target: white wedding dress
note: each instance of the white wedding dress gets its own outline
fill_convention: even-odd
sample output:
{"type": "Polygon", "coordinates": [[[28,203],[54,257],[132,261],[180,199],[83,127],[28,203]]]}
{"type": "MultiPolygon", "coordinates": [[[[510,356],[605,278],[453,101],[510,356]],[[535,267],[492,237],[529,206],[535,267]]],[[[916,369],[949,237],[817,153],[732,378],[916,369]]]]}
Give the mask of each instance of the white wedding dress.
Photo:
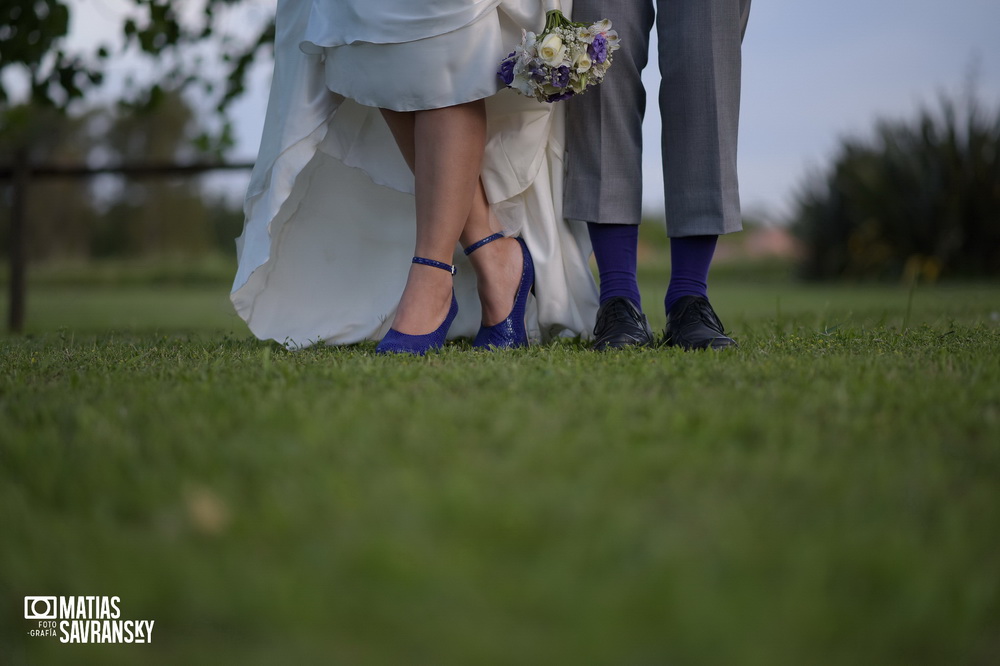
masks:
{"type": "MultiPolygon", "coordinates": [[[[413,179],[377,107],[404,111],[440,107],[487,97],[488,141],[481,175],[490,202],[506,233],[524,236],[536,268],[535,300],[529,307],[528,330],[533,342],[563,335],[588,335],[598,306],[597,292],[588,264],[590,245],[585,226],[562,220],[563,109],[504,90],[495,73],[500,60],[520,40],[522,26],[538,32],[545,21],[542,0],[278,0],[275,67],[261,146],[246,198],[244,232],[237,241],[238,269],[231,295],[236,310],[256,336],[297,348],[317,343],[344,344],[380,339],[390,326],[409,269],[415,238],[413,179]]],[[[448,337],[473,336],[481,323],[474,271],[456,247],[458,313],[448,337]]]]}

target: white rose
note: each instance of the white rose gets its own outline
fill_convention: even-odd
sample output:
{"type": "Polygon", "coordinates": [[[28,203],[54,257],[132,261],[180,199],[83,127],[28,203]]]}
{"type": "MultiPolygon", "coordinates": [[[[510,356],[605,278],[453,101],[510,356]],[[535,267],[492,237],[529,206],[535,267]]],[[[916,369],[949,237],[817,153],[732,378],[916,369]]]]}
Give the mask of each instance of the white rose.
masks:
{"type": "Polygon", "coordinates": [[[583,73],[589,71],[592,65],[592,61],[587,52],[584,51],[579,54],[574,63],[574,67],[577,73],[583,73]]]}
{"type": "Polygon", "coordinates": [[[546,36],[542,41],[538,52],[541,59],[546,65],[553,66],[557,66],[561,64],[565,54],[565,49],[562,38],[553,33],[546,36]]]}

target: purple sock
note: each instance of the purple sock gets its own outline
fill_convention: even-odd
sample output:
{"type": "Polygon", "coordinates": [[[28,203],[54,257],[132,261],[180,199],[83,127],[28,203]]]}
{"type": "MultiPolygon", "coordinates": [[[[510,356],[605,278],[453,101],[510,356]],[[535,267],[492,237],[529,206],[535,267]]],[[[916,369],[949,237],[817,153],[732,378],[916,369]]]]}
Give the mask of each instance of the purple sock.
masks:
{"type": "Polygon", "coordinates": [[[707,278],[718,239],[718,235],[703,235],[701,236],[675,237],[670,239],[671,275],[664,302],[667,313],[678,299],[689,295],[707,297],[707,278]]]}
{"type": "Polygon", "coordinates": [[[598,268],[600,283],[600,303],[614,297],[626,296],[641,308],[641,299],[638,288],[636,275],[637,255],[638,225],[620,224],[606,224],[588,223],[588,230],[598,268]]]}

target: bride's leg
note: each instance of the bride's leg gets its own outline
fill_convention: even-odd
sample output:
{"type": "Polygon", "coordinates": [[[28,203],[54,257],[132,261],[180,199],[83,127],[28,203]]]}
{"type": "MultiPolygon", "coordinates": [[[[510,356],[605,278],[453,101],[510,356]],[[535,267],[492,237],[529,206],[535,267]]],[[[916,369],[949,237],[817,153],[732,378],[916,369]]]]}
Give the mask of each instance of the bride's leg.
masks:
{"type": "MultiPolygon", "coordinates": [[[[486,121],[484,101],[480,100],[460,105],[401,114],[389,111],[382,111],[405,158],[415,174],[416,236],[415,256],[452,264],[454,250],[468,219],[479,180],[479,174],[485,145],[486,121]]],[[[431,266],[412,264],[392,327],[403,334],[426,334],[436,329],[446,317],[451,301],[452,278],[446,272],[431,266]]]]}
{"type": "MultiPolygon", "coordinates": [[[[477,275],[477,286],[482,308],[482,323],[487,326],[495,325],[507,317],[512,309],[523,266],[521,250],[515,239],[507,238],[483,246],[468,257],[477,275]]],[[[477,183],[470,211],[460,237],[461,244],[466,247],[501,230],[492,216],[481,181],[477,179],[477,183]]],[[[381,110],[405,160],[412,171],[415,165],[415,114],[381,110]]],[[[474,170],[479,174],[479,166],[474,170]]]]}
{"type": "MultiPolygon", "coordinates": [[[[502,321],[511,313],[521,277],[523,262],[520,246],[515,238],[504,238],[481,246],[468,256],[477,276],[477,287],[482,309],[482,325],[492,326],[502,321]]],[[[481,180],[476,189],[471,211],[460,239],[462,245],[466,247],[501,230],[491,213],[481,180]]]]}
{"type": "Polygon", "coordinates": [[[398,147],[411,172],[414,170],[414,123],[416,112],[401,112],[384,109],[380,109],[382,116],[390,130],[398,147]]]}

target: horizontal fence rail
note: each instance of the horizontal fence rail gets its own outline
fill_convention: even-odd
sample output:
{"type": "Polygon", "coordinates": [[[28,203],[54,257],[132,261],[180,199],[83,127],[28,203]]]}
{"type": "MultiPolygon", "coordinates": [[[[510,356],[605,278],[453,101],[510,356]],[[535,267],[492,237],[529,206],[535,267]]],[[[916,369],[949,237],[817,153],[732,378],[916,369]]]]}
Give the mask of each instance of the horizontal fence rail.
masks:
{"type": "Polygon", "coordinates": [[[18,170],[25,170],[33,177],[60,177],[83,178],[108,174],[115,174],[138,177],[187,176],[195,175],[209,171],[230,170],[250,170],[254,163],[199,163],[181,164],[163,163],[161,164],[144,164],[92,166],[72,165],[0,165],[0,180],[13,180],[18,170]]]}
{"type": "Polygon", "coordinates": [[[15,156],[13,164],[0,165],[0,182],[5,181],[12,187],[10,227],[8,256],[10,273],[9,290],[8,330],[13,333],[23,332],[25,318],[27,245],[25,214],[27,196],[32,180],[55,178],[85,179],[103,175],[119,175],[136,178],[189,177],[212,171],[251,170],[253,162],[208,162],[181,164],[171,163],[129,164],[95,166],[46,164],[31,164],[22,152],[15,156]]]}

